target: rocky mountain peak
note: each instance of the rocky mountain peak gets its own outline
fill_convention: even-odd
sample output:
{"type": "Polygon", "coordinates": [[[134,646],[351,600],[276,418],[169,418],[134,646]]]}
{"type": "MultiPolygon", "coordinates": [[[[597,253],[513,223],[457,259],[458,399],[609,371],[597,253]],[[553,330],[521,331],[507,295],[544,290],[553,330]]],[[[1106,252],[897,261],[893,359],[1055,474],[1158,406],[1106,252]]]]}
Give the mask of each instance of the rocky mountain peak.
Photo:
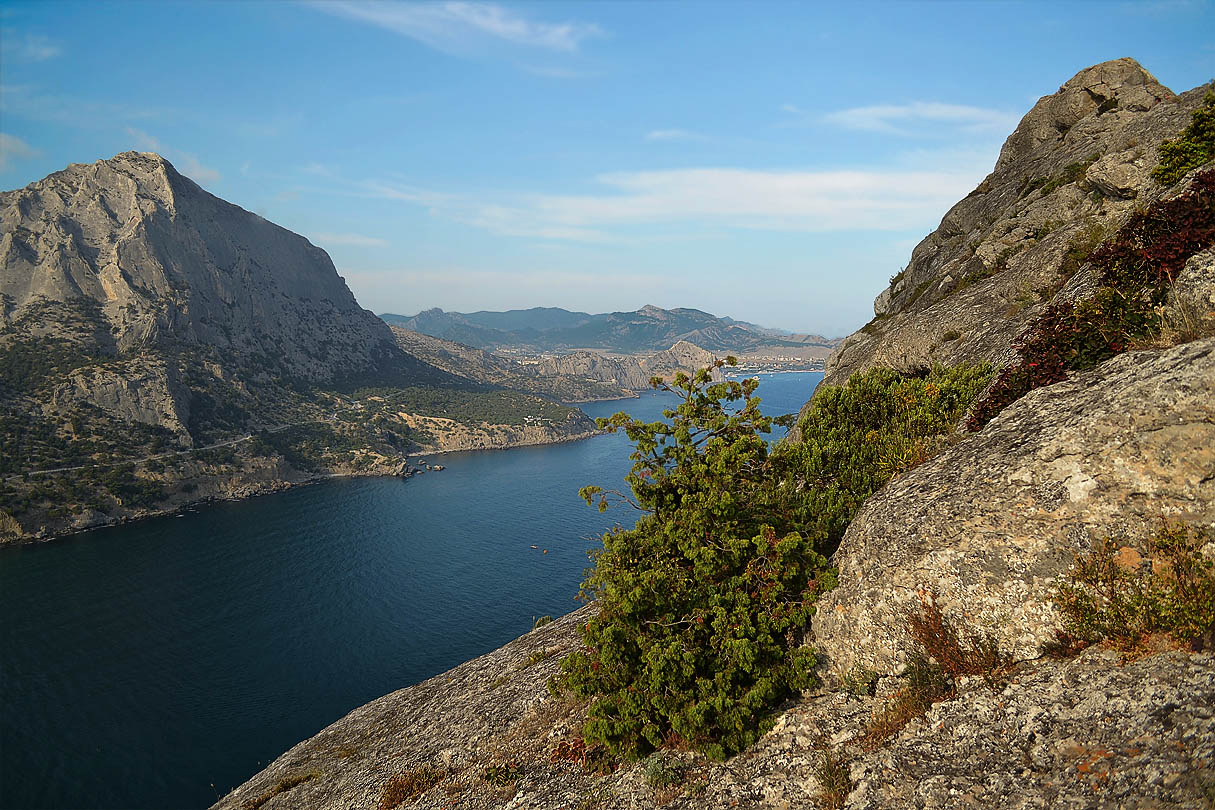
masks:
{"type": "Polygon", "coordinates": [[[0,329],[47,307],[92,313],[84,339],[106,354],[189,346],[211,346],[233,355],[265,357],[291,377],[320,380],[372,368],[385,353],[399,352],[386,325],[359,306],[326,253],[302,237],[208,193],[155,153],[126,152],[92,164],[76,164],[18,190],[0,193],[0,329]]]}
{"type": "MultiPolygon", "coordinates": [[[[1013,164],[1030,158],[1040,151],[1066,144],[1070,132],[1086,119],[1112,113],[1140,113],[1148,110],[1173,94],[1132,58],[1122,58],[1101,63],[1084,69],[1063,85],[1056,93],[1042,97],[1024,117],[1005,143],[995,169],[997,173],[1013,164]]],[[[1099,126],[1109,128],[1103,121],[1099,126]]]]}
{"type": "Polygon", "coordinates": [[[908,371],[943,363],[986,361],[1001,366],[1010,361],[1013,344],[1029,322],[1054,302],[1072,298],[1087,284],[1083,259],[1100,241],[1114,233],[1135,210],[1168,192],[1152,177],[1161,144],[1183,130],[1209,90],[1209,84],[1175,95],[1131,58],[1097,64],[1079,72],[1054,93],[1040,99],[1010,135],[991,174],[944,215],[938,228],[918,244],[907,265],[874,300],[875,319],[845,340],[827,364],[827,382],[840,383],[852,373],[877,365],[908,371]]]}

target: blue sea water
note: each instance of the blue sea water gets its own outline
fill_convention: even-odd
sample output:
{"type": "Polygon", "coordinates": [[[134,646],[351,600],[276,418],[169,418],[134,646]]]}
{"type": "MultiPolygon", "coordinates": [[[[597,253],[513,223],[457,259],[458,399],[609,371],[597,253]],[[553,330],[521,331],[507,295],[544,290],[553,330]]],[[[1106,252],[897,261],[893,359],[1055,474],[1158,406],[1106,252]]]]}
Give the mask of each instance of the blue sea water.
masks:
{"type": "MultiPolygon", "coordinates": [[[[0,551],[0,808],[204,808],[290,747],[367,701],[439,673],[528,631],[536,617],[572,611],[589,550],[608,526],[635,518],[617,509],[601,515],[576,496],[580,485],[622,486],[630,446],[622,434],[559,445],[434,456],[447,469],[407,479],[340,479],[263,497],[0,551]]],[[[765,414],[795,412],[809,397],[822,373],[760,375],[765,414]]],[[[583,405],[592,417],[624,410],[650,421],[675,402],[670,394],[651,392],[638,399],[583,405]]]]}

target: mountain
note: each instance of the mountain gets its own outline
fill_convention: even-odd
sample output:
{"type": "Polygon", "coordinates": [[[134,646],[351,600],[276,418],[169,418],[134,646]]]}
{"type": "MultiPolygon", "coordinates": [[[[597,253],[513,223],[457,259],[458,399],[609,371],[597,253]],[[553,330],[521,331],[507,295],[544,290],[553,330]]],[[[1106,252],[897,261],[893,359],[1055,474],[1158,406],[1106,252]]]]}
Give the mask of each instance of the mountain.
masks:
{"type": "Polygon", "coordinates": [[[1151,177],[1160,144],[1183,129],[1208,90],[1204,86],[1176,96],[1132,59],[1119,59],[1082,70],[1056,92],[1037,101],[1005,143],[992,173],[944,215],[938,228],[915,247],[908,264],[874,300],[874,319],[844,340],[828,365],[827,382],[840,381],[858,370],[881,365],[907,370],[980,359],[1000,365],[1009,362],[1011,347],[1028,323],[1053,303],[1082,294],[1092,278],[1082,271],[1083,257],[1112,232],[1116,224],[1160,189],[1151,177]]]}
{"type": "Polygon", "coordinates": [[[565,402],[576,402],[633,397],[636,391],[649,389],[652,377],[671,378],[680,371],[690,374],[713,363],[715,355],[683,340],[665,351],[639,356],[610,356],[590,351],[579,351],[523,361],[393,326],[392,330],[402,348],[411,354],[445,371],[477,383],[484,383],[536,394],[565,402]]]}
{"type": "Polygon", "coordinates": [[[526,363],[455,342],[408,330],[398,326],[391,326],[392,330],[400,346],[407,352],[445,371],[477,383],[483,383],[536,394],[564,402],[579,402],[632,397],[634,390],[648,385],[648,378],[639,385],[631,385],[635,379],[621,380],[619,374],[592,374],[586,369],[568,365],[550,364],[547,360],[540,363],[526,363]]]}
{"type": "Polygon", "coordinates": [[[824,358],[837,341],[815,335],[793,335],[687,308],[667,310],[648,305],[634,312],[616,312],[591,315],[552,308],[542,308],[504,312],[450,313],[431,308],[414,316],[383,314],[383,320],[410,330],[484,349],[516,348],[540,352],[588,349],[623,354],[651,353],[665,350],[682,340],[719,354],[742,353],[785,348],[818,349],[824,358]]]}
{"type": "Polygon", "coordinates": [[[459,432],[461,447],[488,441],[442,423],[421,428],[401,415],[446,411],[461,425],[506,424],[518,429],[497,432],[505,443],[553,440],[588,432],[592,426],[582,413],[542,400],[496,390],[423,362],[402,349],[385,323],[359,305],[325,253],[307,240],[206,192],[156,154],[128,152],[93,164],[75,165],[0,197],[0,538],[97,524],[199,497],[224,497],[280,486],[317,474],[397,469],[409,449],[440,449],[459,432]],[[375,387],[375,400],[361,394],[375,387]]]}
{"type": "MultiPolygon", "coordinates": [[[[676,692],[665,681],[620,683],[626,698],[581,700],[555,687],[563,658],[588,649],[584,630],[599,614],[599,600],[463,665],[364,705],[288,751],[214,806],[226,810],[272,802],[309,808],[487,806],[678,808],[1047,808],[1210,807],[1215,775],[1215,604],[1215,538],[1215,255],[1215,83],[1175,96],[1133,60],[1121,59],[1087,68],[1035,105],[1008,138],[993,172],[914,250],[908,268],[876,299],[874,320],[839,346],[807,410],[815,413],[814,435],[792,433],[776,458],[858,457],[841,448],[879,449],[880,425],[933,412],[945,390],[921,379],[932,363],[992,365],[995,378],[968,417],[930,443],[895,447],[896,472],[857,507],[832,555],[830,584],[813,608],[808,656],[820,683],[781,704],[754,745],[722,763],[694,750],[698,742],[674,733],[641,762],[616,761],[580,732],[591,717],[601,729],[619,724],[629,699],[676,692]],[[1171,617],[1190,622],[1185,635],[1152,632],[1171,617]],[[1175,173],[1156,171],[1178,154],[1187,159],[1175,173]]],[[[642,588],[629,592],[629,610],[661,603],[663,626],[699,623],[668,594],[648,602],[642,588]]],[[[699,547],[634,573],[636,581],[676,582],[699,547]]],[[[699,697],[726,671],[709,667],[668,677],[699,697]]],[[[838,480],[802,478],[792,482],[837,498],[838,480]]],[[[690,659],[700,631],[690,628],[671,647],[690,659]]],[[[713,607],[756,594],[746,588],[713,593],[713,607]]],[[[810,514],[805,530],[825,533],[822,514],[810,514]]],[[[704,526],[705,545],[726,542],[704,526]]],[[[702,700],[693,711],[720,711],[702,700]]]]}

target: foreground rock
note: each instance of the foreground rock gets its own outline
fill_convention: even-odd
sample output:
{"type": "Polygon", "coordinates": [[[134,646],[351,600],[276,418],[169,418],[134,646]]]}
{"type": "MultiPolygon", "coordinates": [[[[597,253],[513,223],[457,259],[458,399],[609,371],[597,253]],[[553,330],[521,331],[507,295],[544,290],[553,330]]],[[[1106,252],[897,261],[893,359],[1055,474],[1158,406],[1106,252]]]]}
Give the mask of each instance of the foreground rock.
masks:
{"type": "Polygon", "coordinates": [[[856,756],[850,768],[855,786],[845,806],[854,810],[973,807],[1024,808],[1202,808],[1215,780],[1215,659],[1208,655],[1162,654],[1119,667],[1113,654],[1096,648],[1069,662],[1046,660],[1026,665],[995,692],[978,679],[963,684],[956,699],[939,704],[876,751],[865,755],[859,741],[881,700],[838,692],[818,692],[789,705],[763,739],[744,754],[721,764],[684,751],[658,754],[673,783],[658,784],[653,759],[611,772],[597,772],[569,758],[583,706],[549,694],[544,684],[562,656],[578,646],[576,630],[594,608],[589,606],[422,684],[396,692],[358,709],[290,751],[214,805],[215,810],[307,808],[313,810],[387,807],[393,779],[429,773],[432,782],[395,807],[458,810],[501,807],[540,810],[640,808],[818,808],[822,789],[818,779],[825,749],[834,748],[846,759],[856,756]],[[509,778],[499,778],[508,762],[517,768],[509,778]]]}
{"type": "Polygon", "coordinates": [[[1129,543],[1148,535],[1164,517],[1204,525],[1215,523],[1215,338],[1165,350],[1120,355],[1093,371],[1033,392],[1010,406],[977,435],[973,433],[935,459],[900,476],[868,500],[849,527],[835,559],[840,571],[840,587],[825,596],[814,619],[815,636],[833,671],[840,676],[857,666],[882,672],[893,672],[909,648],[904,619],[924,592],[935,592],[943,612],[957,624],[993,634],[1004,649],[1020,658],[1035,658],[1059,625],[1049,595],[1078,554],[1108,535],[1129,543]]]}

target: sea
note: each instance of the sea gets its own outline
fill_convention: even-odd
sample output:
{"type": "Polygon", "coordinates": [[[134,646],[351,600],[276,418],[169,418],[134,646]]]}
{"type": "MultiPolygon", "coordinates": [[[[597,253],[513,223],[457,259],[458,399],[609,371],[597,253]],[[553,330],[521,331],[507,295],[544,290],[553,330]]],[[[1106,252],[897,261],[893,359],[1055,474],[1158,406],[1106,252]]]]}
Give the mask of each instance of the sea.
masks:
{"type": "MultiPolygon", "coordinates": [[[[576,490],[587,483],[620,489],[630,465],[628,439],[617,433],[559,445],[425,456],[423,460],[446,468],[408,478],[335,479],[241,502],[213,504],[176,516],[160,517],[40,543],[0,547],[0,808],[205,808],[288,749],[364,703],[440,673],[529,631],[537,617],[572,611],[591,550],[610,526],[635,520],[630,508],[599,513],[579,498],[576,490]]],[[[764,414],[796,413],[823,376],[818,371],[759,375],[764,414]]],[[[651,422],[677,402],[672,394],[648,391],[639,398],[581,405],[592,418],[623,410],[651,422]]]]}

